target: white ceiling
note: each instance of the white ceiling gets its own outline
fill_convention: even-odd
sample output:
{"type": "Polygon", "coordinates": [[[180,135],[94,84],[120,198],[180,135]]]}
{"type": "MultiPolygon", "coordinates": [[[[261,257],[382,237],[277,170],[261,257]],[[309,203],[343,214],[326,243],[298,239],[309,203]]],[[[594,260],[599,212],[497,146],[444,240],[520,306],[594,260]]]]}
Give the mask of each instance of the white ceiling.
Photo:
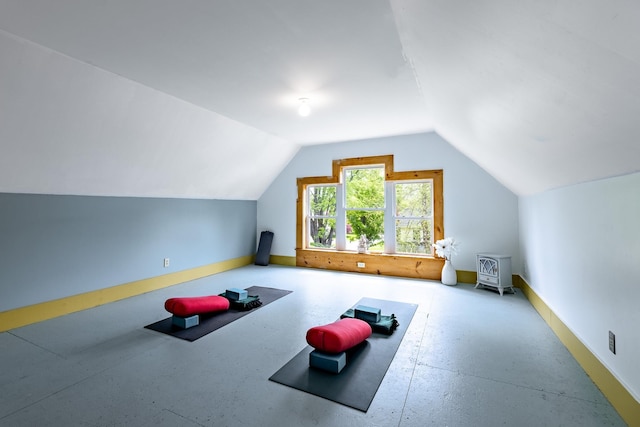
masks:
{"type": "MultiPolygon", "coordinates": [[[[435,130],[517,194],[530,194],[561,186],[640,170],[640,3],[633,0],[529,0],[525,1],[379,0],[217,0],[0,0],[0,30],[19,38],[211,112],[219,122],[213,134],[224,133],[224,127],[242,125],[284,148],[253,153],[255,143],[240,151],[243,163],[260,168],[265,161],[283,167],[299,146],[435,130]],[[304,119],[296,116],[297,99],[308,96],[313,113],[304,119]]],[[[211,139],[190,135],[181,142],[183,150],[213,154],[211,139]]],[[[257,198],[278,170],[265,170],[257,189],[238,194],[236,198],[257,198]]],[[[192,196],[235,198],[210,187],[189,190],[192,196]]],[[[148,147],[132,138],[127,149],[135,156],[146,155],[148,147]]],[[[134,195],[174,195],[180,192],[179,186],[167,194],[141,186],[134,195]]],[[[187,157],[174,171],[176,177],[192,168],[187,157]]],[[[215,178],[226,187],[240,183],[225,182],[219,168],[215,178]]],[[[224,144],[245,144],[244,140],[231,141],[227,131],[224,144]]],[[[3,147],[20,141],[0,141],[3,147]]]]}

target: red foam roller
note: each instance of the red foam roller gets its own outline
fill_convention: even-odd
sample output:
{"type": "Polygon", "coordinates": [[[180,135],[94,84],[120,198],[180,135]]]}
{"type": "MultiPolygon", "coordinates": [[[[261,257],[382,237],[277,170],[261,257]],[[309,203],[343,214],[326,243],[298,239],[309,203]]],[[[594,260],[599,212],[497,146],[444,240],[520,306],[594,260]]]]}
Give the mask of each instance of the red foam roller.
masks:
{"type": "Polygon", "coordinates": [[[372,333],[372,328],[368,323],[362,320],[353,318],[344,318],[330,324],[314,327],[308,330],[306,335],[306,339],[309,345],[320,351],[328,353],[340,353],[353,347],[367,339],[372,333]]]}
{"type": "Polygon", "coordinates": [[[165,301],[165,309],[169,312],[177,316],[183,317],[187,317],[198,314],[210,313],[228,310],[230,305],[229,300],[221,296],[215,295],[216,296],[184,297],[171,298],[165,301]]]}

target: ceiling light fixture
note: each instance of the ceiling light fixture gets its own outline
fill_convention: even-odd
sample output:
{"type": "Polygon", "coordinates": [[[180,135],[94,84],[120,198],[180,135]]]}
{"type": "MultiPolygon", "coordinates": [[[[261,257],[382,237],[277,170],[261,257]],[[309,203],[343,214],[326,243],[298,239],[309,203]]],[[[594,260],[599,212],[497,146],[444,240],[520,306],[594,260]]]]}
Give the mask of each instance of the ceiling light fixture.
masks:
{"type": "Polygon", "coordinates": [[[298,110],[298,114],[303,117],[305,117],[309,115],[311,110],[310,111],[310,107],[308,103],[309,99],[307,98],[299,98],[300,104],[298,110]]]}

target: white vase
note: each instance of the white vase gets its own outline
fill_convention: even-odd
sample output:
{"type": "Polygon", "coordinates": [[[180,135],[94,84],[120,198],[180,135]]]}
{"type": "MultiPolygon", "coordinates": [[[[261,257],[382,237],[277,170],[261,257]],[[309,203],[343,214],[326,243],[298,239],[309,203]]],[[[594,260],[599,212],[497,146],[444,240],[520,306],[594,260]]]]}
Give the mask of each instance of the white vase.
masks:
{"type": "Polygon", "coordinates": [[[441,278],[441,282],[446,285],[452,286],[457,284],[457,273],[450,260],[446,260],[442,270],[441,278]]]}

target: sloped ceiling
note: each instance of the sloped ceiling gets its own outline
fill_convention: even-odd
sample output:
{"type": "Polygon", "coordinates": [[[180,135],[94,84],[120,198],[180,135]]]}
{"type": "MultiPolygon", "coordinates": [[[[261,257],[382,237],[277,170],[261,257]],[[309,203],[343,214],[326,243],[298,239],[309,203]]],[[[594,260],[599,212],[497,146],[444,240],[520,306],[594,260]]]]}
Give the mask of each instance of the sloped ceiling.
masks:
{"type": "Polygon", "coordinates": [[[599,1],[595,0],[527,1],[443,1],[399,0],[392,1],[405,51],[413,64],[437,132],[517,194],[531,194],[548,189],[640,170],[640,76],[640,3],[630,0],[599,1]]]}
{"type": "Polygon", "coordinates": [[[301,146],[435,130],[517,194],[531,194],[551,188],[640,170],[640,39],[635,35],[640,18],[640,7],[636,1],[523,1],[351,0],[347,1],[263,0],[112,0],[0,0],[0,70],[11,77],[1,84],[0,111],[7,121],[1,130],[0,191],[81,194],[256,199],[301,146]],[[298,98],[309,97],[312,114],[304,119],[296,115],[298,98]],[[38,103],[44,96],[63,111],[38,103]]]}

